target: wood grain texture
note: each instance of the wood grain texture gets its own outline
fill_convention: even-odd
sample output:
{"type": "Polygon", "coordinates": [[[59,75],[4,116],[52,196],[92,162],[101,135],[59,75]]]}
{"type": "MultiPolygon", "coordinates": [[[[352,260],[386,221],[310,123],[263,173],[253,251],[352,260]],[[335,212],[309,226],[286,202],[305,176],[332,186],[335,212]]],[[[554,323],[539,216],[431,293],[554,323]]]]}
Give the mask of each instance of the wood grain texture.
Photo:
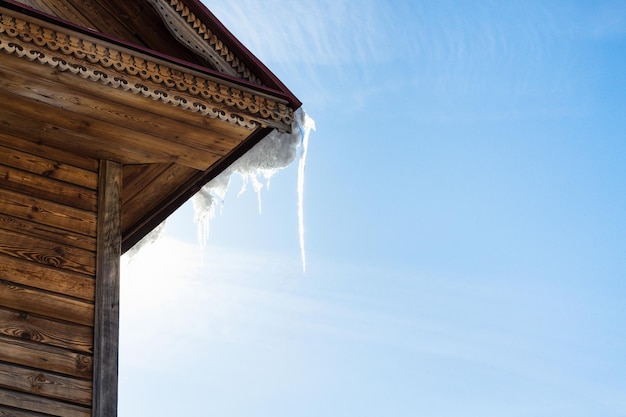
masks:
{"type": "Polygon", "coordinates": [[[92,364],[93,360],[92,356],[73,352],[68,350],[27,341],[0,336],[0,342],[3,346],[0,350],[0,361],[24,366],[41,370],[89,380],[92,375],[92,364]]]}
{"type": "Polygon", "coordinates": [[[96,247],[96,239],[92,237],[79,234],[46,225],[22,219],[12,216],[0,213],[0,229],[12,231],[21,234],[37,237],[64,245],[70,247],[78,248],[90,251],[95,253],[96,247]]]}
{"type": "Polygon", "coordinates": [[[55,242],[52,242],[26,235],[22,235],[5,229],[0,231],[0,254],[31,262],[39,263],[45,265],[93,276],[95,272],[95,253],[77,248],[68,247],[55,242]]]}
{"type": "Polygon", "coordinates": [[[73,323],[81,324],[87,326],[93,326],[94,320],[94,306],[86,302],[22,286],[8,281],[0,280],[0,305],[21,311],[32,313],[73,323]]]}
{"type": "Polygon", "coordinates": [[[52,416],[73,417],[91,417],[91,410],[87,407],[78,406],[43,397],[11,390],[0,388],[0,404],[4,406],[3,408],[6,415],[16,417],[36,417],[43,416],[48,417],[52,416]],[[13,407],[21,410],[13,414],[11,414],[8,407],[13,407]]]}
{"type": "Polygon", "coordinates": [[[28,287],[32,289],[39,289],[65,296],[81,299],[87,302],[87,304],[93,304],[95,291],[95,282],[94,278],[80,274],[52,267],[48,267],[30,262],[25,262],[21,260],[0,255],[0,280],[8,281],[28,287]]]}
{"type": "Polygon", "coordinates": [[[89,171],[91,175],[83,180],[82,185],[88,188],[97,188],[97,182],[98,160],[93,158],[83,157],[75,153],[68,152],[58,148],[45,145],[36,141],[34,138],[29,137],[23,138],[0,131],[0,144],[5,147],[10,149],[22,151],[31,155],[34,155],[47,160],[54,161],[64,166],[73,167],[89,171]],[[93,183],[92,176],[95,177],[95,186],[93,183]]]}
{"type": "Polygon", "coordinates": [[[99,200],[98,204],[97,261],[94,340],[93,401],[93,417],[112,417],[117,415],[118,381],[119,323],[119,297],[121,242],[121,206],[122,168],[119,164],[109,161],[101,161],[100,167],[99,200]]]}
{"type": "Polygon", "coordinates": [[[96,213],[73,208],[57,203],[42,200],[13,191],[0,188],[0,207],[2,207],[2,212],[22,219],[31,220],[38,223],[84,235],[94,237],[96,236],[96,213]]]}
{"type": "Polygon", "coordinates": [[[32,75],[10,72],[0,66],[0,87],[14,94],[56,107],[64,109],[76,114],[87,115],[96,119],[117,125],[126,127],[138,132],[150,135],[201,150],[207,150],[219,155],[224,155],[241,142],[241,138],[231,138],[232,129],[213,130],[206,128],[198,128],[175,119],[165,118],[150,112],[143,108],[139,109],[104,99],[86,95],[69,87],[59,91],[58,85],[50,81],[32,75]]]}
{"type": "Polygon", "coordinates": [[[0,403],[0,417],[50,417],[50,415],[43,414],[29,411],[21,410],[10,407],[5,406],[0,403]]]}
{"type": "Polygon", "coordinates": [[[48,178],[59,180],[93,190],[97,189],[97,173],[60,162],[53,159],[45,158],[23,151],[4,146],[0,146],[0,164],[12,167],[48,178]]]}
{"type": "Polygon", "coordinates": [[[97,203],[95,191],[89,189],[53,179],[42,175],[20,170],[10,167],[4,165],[0,165],[0,187],[11,190],[34,196],[38,198],[80,209],[95,212],[97,203]]]}
{"type": "Polygon", "coordinates": [[[28,313],[24,311],[12,310],[0,307],[0,335],[16,338],[68,349],[88,354],[93,354],[93,330],[91,327],[57,321],[28,313]]]}
{"type": "Polygon", "coordinates": [[[48,373],[8,364],[0,363],[0,386],[45,397],[53,398],[80,404],[91,405],[92,387],[91,382],[74,378],[48,373]]]}
{"type": "Polygon", "coordinates": [[[113,160],[124,162],[127,153],[134,152],[144,163],[155,162],[175,162],[189,166],[193,168],[203,170],[219,159],[220,155],[212,152],[179,144],[153,135],[132,130],[126,127],[112,124],[95,118],[89,115],[74,113],[39,101],[35,106],[31,100],[14,94],[8,93],[0,89],[0,100],[3,104],[0,114],[1,123],[13,131],[26,128],[22,123],[11,123],[19,116],[31,120],[46,130],[62,131],[80,138],[78,143],[71,144],[78,148],[82,148],[81,155],[96,156],[97,152],[111,154],[113,160]]]}
{"type": "Polygon", "coordinates": [[[163,166],[155,167],[148,171],[144,172],[145,176],[127,186],[125,185],[123,193],[122,220],[122,229],[124,233],[147,213],[163,205],[165,197],[170,196],[178,192],[187,181],[196,174],[202,173],[201,172],[187,167],[175,164],[170,164],[163,166]]]}

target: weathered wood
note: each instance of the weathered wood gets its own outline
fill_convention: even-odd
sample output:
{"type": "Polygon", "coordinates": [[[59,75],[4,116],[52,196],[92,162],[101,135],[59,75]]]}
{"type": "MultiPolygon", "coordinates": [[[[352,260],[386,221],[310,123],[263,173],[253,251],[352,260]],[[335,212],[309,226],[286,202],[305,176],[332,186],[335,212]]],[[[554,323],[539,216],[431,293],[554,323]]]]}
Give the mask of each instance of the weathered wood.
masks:
{"type": "Polygon", "coordinates": [[[89,327],[52,320],[28,313],[24,311],[11,310],[0,307],[0,335],[51,345],[89,354],[93,353],[93,329],[89,327]]]}
{"type": "Polygon", "coordinates": [[[36,76],[11,72],[0,65],[0,87],[17,95],[28,98],[79,114],[87,115],[99,120],[127,127],[135,131],[147,134],[202,150],[210,151],[220,155],[226,154],[251,132],[247,129],[242,129],[242,136],[235,138],[230,136],[236,129],[229,129],[213,130],[209,128],[197,129],[188,124],[171,119],[166,119],[143,108],[138,109],[101,98],[90,97],[69,87],[59,91],[58,85],[54,83],[36,76]]]}
{"type": "MultiPolygon", "coordinates": [[[[197,135],[205,132],[208,140],[214,135],[218,135],[227,143],[236,144],[246,139],[252,133],[249,128],[230,123],[225,123],[219,119],[208,117],[199,113],[183,111],[176,107],[158,102],[146,97],[134,94],[129,94],[123,90],[106,87],[90,81],[79,78],[70,73],[57,71],[56,69],[41,65],[35,66],[17,57],[7,56],[0,60],[0,70],[4,70],[6,74],[13,73],[23,74],[36,80],[43,79],[53,81],[81,98],[88,97],[121,106],[122,109],[130,108],[135,110],[132,114],[137,114],[139,108],[149,126],[159,120],[159,126],[166,125],[165,129],[171,132],[176,130],[176,126],[180,127],[180,132],[197,131],[197,135]],[[169,125],[170,121],[183,123],[181,124],[169,125]]],[[[138,161],[137,163],[149,163],[149,161],[138,161]]]]}
{"type": "Polygon", "coordinates": [[[72,376],[89,380],[91,377],[93,369],[93,358],[89,355],[73,352],[68,350],[27,341],[0,336],[0,342],[3,346],[0,350],[0,361],[34,368],[65,375],[72,376]]]}
{"type": "Polygon", "coordinates": [[[21,311],[33,313],[40,315],[65,321],[89,326],[93,326],[94,320],[94,306],[90,303],[37,290],[30,288],[24,287],[8,281],[0,280],[0,305],[21,311]]]}
{"type": "Polygon", "coordinates": [[[0,229],[0,254],[28,261],[85,274],[92,275],[95,273],[95,253],[77,248],[69,247],[34,237],[0,229]]]}
{"type": "Polygon", "coordinates": [[[73,166],[51,159],[45,158],[16,149],[3,146],[0,146],[0,164],[16,168],[20,170],[77,185],[94,190],[97,188],[97,173],[73,166]]]}
{"type": "Polygon", "coordinates": [[[46,225],[88,236],[96,237],[96,213],[73,208],[53,202],[40,200],[20,193],[0,188],[0,206],[4,213],[23,219],[31,220],[46,225]]]}
{"type": "MultiPolygon", "coordinates": [[[[11,126],[11,119],[18,115],[34,120],[39,124],[47,125],[47,130],[62,130],[66,132],[80,133],[80,142],[71,145],[82,148],[82,154],[92,156],[98,151],[105,151],[114,155],[115,160],[124,160],[126,153],[132,150],[143,158],[143,163],[156,162],[176,162],[196,169],[205,170],[213,163],[219,159],[221,155],[211,152],[174,143],[174,142],[102,121],[87,115],[71,113],[66,110],[41,102],[34,106],[32,101],[11,93],[7,93],[0,89],[0,100],[3,104],[0,116],[3,124],[11,126]]],[[[13,128],[19,128],[24,126],[13,124],[13,128]]]]}
{"type": "MultiPolygon", "coordinates": [[[[222,172],[235,161],[241,157],[255,145],[270,133],[271,128],[261,128],[254,132],[247,140],[237,147],[229,154],[209,169],[203,172],[198,172],[194,175],[189,176],[188,180],[174,191],[167,196],[167,198],[162,200],[160,204],[142,216],[135,222],[126,224],[127,219],[124,219],[123,234],[122,251],[125,252],[138,242],[141,238],[145,236],[162,222],[186,201],[196,193],[206,184],[222,172]]],[[[129,213],[130,209],[125,211],[129,213]]]]}
{"type": "Polygon", "coordinates": [[[119,319],[119,297],[121,242],[121,207],[122,169],[120,165],[110,161],[101,161],[100,172],[98,212],[98,230],[97,234],[98,248],[96,283],[96,296],[95,305],[96,317],[94,331],[93,409],[92,417],[113,417],[117,415],[118,381],[119,319]]]}
{"type": "Polygon", "coordinates": [[[164,176],[167,170],[170,169],[172,164],[143,164],[141,165],[125,165],[123,168],[123,182],[124,186],[122,190],[122,200],[125,206],[138,194],[143,194],[142,191],[153,182],[164,176]]]}
{"type": "Polygon", "coordinates": [[[8,364],[0,363],[0,386],[37,395],[86,405],[90,405],[91,401],[92,389],[91,382],[83,380],[38,371],[8,364]]]}
{"type": "Polygon", "coordinates": [[[8,281],[35,289],[40,289],[62,295],[81,299],[87,301],[87,304],[93,303],[95,291],[95,280],[91,277],[65,270],[59,269],[0,255],[0,280],[8,281]]]}
{"type": "MultiPolygon", "coordinates": [[[[22,151],[49,160],[58,161],[65,166],[80,168],[91,172],[91,176],[95,177],[95,183],[94,190],[97,185],[98,159],[84,157],[72,152],[68,152],[58,148],[45,145],[36,141],[32,138],[23,138],[0,131],[0,142],[4,147],[22,151]]],[[[90,179],[85,178],[85,184],[79,184],[91,189],[93,181],[90,179]]]]}
{"type": "Polygon", "coordinates": [[[24,116],[0,106],[0,130],[14,136],[19,136],[44,145],[63,149],[84,157],[101,159],[102,158],[118,159],[121,163],[136,164],[158,162],[162,162],[161,159],[148,158],[145,154],[132,149],[123,149],[117,144],[111,144],[84,133],[79,130],[73,130],[69,128],[65,128],[28,116],[24,116]]]}
{"type": "Polygon", "coordinates": [[[97,203],[96,200],[96,193],[92,190],[43,176],[1,165],[0,166],[0,187],[29,195],[36,196],[37,198],[55,202],[76,208],[95,212],[97,203]]]}
{"type": "Polygon", "coordinates": [[[200,172],[184,166],[174,164],[170,164],[159,174],[158,179],[154,176],[152,181],[147,181],[149,177],[159,171],[159,168],[154,168],[154,172],[146,172],[145,181],[141,181],[124,188],[123,199],[124,203],[122,207],[122,229],[125,233],[128,227],[138,221],[145,213],[163,205],[162,197],[174,193],[184,185],[190,176],[200,172]]]}
{"type": "Polygon", "coordinates": [[[0,229],[9,230],[22,234],[42,238],[46,240],[59,243],[69,247],[74,247],[84,249],[95,253],[96,247],[96,239],[92,237],[78,234],[65,230],[7,215],[0,213],[0,229]]]}
{"type": "Polygon", "coordinates": [[[91,417],[91,412],[89,408],[76,405],[70,404],[47,398],[30,394],[0,388],[0,404],[10,407],[14,407],[25,411],[21,411],[11,415],[8,408],[4,407],[6,415],[14,417],[38,417],[44,415],[47,417],[51,416],[74,417],[91,417]],[[41,414],[28,414],[27,411],[32,411],[36,413],[43,413],[41,414]]]}
{"type": "Polygon", "coordinates": [[[49,415],[45,415],[40,413],[33,412],[21,410],[10,407],[5,406],[0,404],[0,417],[50,417],[49,415]]]}

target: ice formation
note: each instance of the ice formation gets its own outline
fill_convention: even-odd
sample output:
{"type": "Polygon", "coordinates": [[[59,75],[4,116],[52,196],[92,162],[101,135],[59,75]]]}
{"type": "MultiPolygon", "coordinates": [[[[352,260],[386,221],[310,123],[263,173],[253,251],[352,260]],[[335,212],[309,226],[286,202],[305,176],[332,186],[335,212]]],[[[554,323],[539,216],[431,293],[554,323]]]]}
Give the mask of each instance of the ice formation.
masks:
{"type": "Polygon", "coordinates": [[[210,222],[215,216],[216,206],[221,206],[233,174],[238,174],[243,178],[244,184],[240,193],[244,192],[250,182],[258,196],[259,209],[261,213],[261,191],[264,185],[268,188],[272,177],[277,171],[291,165],[299,154],[298,179],[298,208],[299,240],[301,252],[303,270],[306,271],[306,263],[304,243],[303,198],[304,175],[310,130],[315,130],[315,123],[301,108],[295,112],[292,133],[273,131],[233,164],[214,179],[205,185],[192,199],[194,210],[194,220],[198,225],[199,242],[203,247],[207,242],[210,222]]]}
{"type": "MultiPolygon", "coordinates": [[[[290,165],[299,155],[298,176],[297,184],[299,240],[303,270],[306,271],[306,262],[304,240],[303,195],[305,165],[310,131],[315,129],[315,123],[301,108],[295,112],[294,122],[291,127],[292,133],[273,131],[239,159],[215,178],[208,183],[191,199],[194,211],[194,220],[198,226],[198,236],[201,247],[204,248],[208,239],[210,222],[215,216],[216,208],[222,206],[232,175],[237,174],[243,178],[244,184],[239,194],[244,193],[250,182],[258,196],[259,209],[261,213],[261,198],[260,193],[264,186],[268,188],[272,177],[276,172],[290,165]]],[[[127,252],[125,256],[130,263],[133,257],[145,246],[155,243],[164,232],[165,221],[127,252]]]]}

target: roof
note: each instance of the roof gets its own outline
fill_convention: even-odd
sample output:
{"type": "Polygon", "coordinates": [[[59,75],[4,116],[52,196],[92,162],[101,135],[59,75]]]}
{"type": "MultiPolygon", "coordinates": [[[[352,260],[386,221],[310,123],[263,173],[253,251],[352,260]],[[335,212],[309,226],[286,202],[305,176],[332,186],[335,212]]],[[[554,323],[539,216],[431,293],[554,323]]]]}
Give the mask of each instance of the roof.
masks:
{"type": "Polygon", "coordinates": [[[290,131],[294,112],[301,102],[197,0],[69,0],[61,2],[54,0],[0,0],[0,98],[3,104],[0,114],[0,131],[16,137],[91,158],[111,160],[123,164],[122,215],[123,252],[131,247],[203,186],[274,129],[290,131]]]}

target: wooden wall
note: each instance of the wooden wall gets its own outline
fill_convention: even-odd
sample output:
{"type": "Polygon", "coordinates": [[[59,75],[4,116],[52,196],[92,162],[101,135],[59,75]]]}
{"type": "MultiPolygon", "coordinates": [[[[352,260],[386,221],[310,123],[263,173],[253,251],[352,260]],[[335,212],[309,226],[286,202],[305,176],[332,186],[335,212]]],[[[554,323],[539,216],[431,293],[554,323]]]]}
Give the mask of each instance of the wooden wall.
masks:
{"type": "Polygon", "coordinates": [[[72,154],[0,132],[0,416],[91,416],[94,342],[94,303],[96,256],[98,161],[72,154]]]}

